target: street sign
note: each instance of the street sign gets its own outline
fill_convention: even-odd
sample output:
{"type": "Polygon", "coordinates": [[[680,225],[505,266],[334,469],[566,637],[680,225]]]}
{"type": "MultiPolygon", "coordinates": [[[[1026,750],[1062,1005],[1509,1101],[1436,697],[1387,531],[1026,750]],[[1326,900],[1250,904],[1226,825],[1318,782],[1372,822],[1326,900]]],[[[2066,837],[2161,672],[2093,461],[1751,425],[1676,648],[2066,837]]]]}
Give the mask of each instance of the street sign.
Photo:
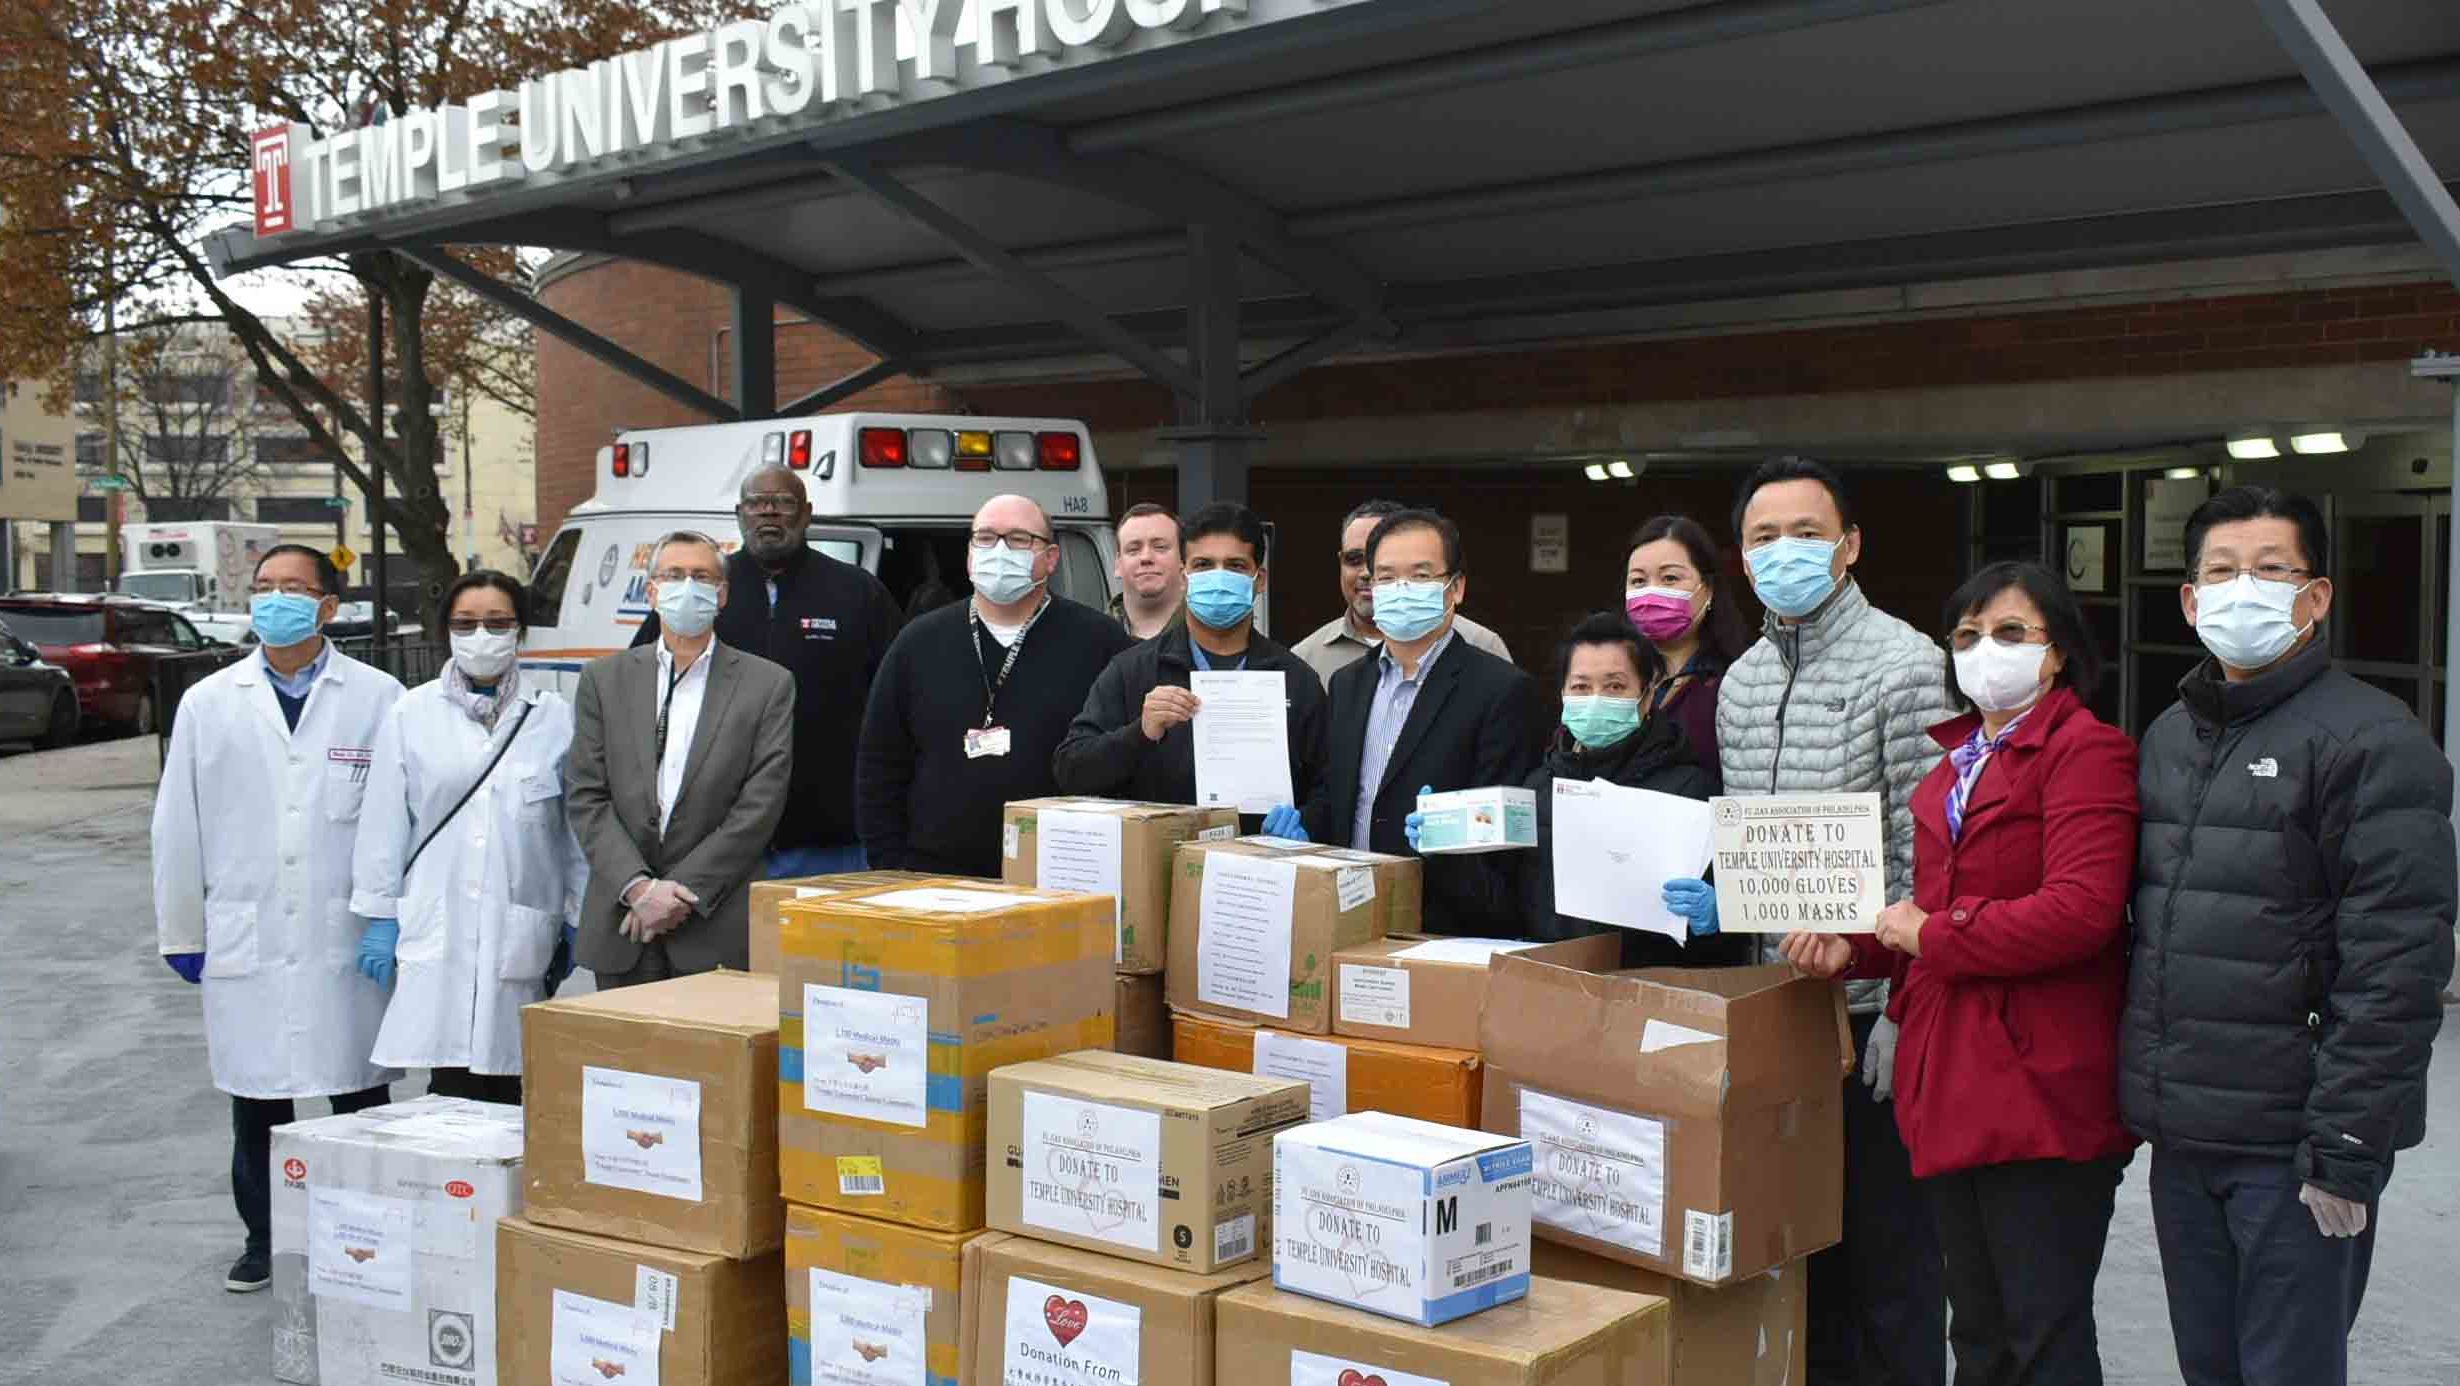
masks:
{"type": "Polygon", "coordinates": [[[323,503],[327,508],[335,510],[346,510],[350,508],[350,501],[345,497],[339,496],[325,497],[323,503]]]}
{"type": "Polygon", "coordinates": [[[90,478],[89,484],[94,490],[104,492],[118,492],[132,489],[132,484],[129,478],[115,473],[105,473],[90,478]]]}
{"type": "Polygon", "coordinates": [[[329,557],[337,568],[347,571],[355,564],[358,555],[345,544],[340,544],[330,551],[329,557]]]}

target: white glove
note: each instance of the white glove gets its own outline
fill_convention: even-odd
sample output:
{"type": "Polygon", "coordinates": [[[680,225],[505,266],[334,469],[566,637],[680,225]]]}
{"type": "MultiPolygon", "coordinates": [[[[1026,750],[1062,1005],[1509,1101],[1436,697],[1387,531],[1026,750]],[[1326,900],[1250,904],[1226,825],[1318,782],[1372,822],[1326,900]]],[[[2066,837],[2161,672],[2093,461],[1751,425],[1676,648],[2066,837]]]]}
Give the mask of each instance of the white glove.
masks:
{"type": "Polygon", "coordinates": [[[639,890],[634,896],[631,908],[631,919],[641,942],[672,931],[688,919],[691,906],[698,903],[698,897],[686,887],[669,880],[654,880],[639,890]]]}
{"type": "Polygon", "coordinates": [[[1883,1015],[1874,1026],[1865,1045],[1860,1077],[1876,1102],[1888,1102],[1892,1096],[1894,1063],[1898,1034],[1898,1025],[1883,1015]]]}
{"type": "Polygon", "coordinates": [[[2364,1231],[2369,1221],[2367,1205],[2335,1196],[2310,1183],[2302,1186],[2300,1200],[2310,1211],[2321,1235],[2327,1238],[2355,1237],[2364,1231]]]}

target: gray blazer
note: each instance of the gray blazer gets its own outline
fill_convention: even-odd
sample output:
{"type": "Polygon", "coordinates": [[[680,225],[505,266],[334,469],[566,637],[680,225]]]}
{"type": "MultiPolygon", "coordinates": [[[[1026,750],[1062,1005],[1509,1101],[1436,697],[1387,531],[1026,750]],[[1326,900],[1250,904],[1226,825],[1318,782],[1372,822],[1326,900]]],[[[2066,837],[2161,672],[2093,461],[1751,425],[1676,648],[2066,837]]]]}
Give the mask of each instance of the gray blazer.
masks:
{"type": "Polygon", "coordinates": [[[575,729],[566,771],[568,820],[588,859],[590,877],[577,930],[575,962],[594,971],[625,972],[638,965],[643,946],[622,936],[620,892],[638,875],[675,880],[700,897],[692,918],[664,937],[670,961],[683,973],[748,968],[748,891],[786,804],[791,770],[794,681],[782,667],[714,641],[705,657],[713,660],[677,803],[664,834],[659,833],[654,750],[658,691],[657,647],[647,645],[593,660],[581,672],[574,698],[575,729]]]}

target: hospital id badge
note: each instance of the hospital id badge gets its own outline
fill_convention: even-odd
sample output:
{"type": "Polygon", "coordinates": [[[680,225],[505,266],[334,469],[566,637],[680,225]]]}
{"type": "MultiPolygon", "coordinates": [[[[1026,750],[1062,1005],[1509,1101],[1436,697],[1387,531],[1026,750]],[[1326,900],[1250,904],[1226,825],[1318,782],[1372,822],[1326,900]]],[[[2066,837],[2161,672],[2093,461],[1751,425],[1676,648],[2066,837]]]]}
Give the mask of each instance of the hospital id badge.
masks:
{"type": "Polygon", "coordinates": [[[969,759],[1009,755],[1011,747],[1011,731],[1004,726],[969,729],[965,735],[965,752],[969,759]]]}

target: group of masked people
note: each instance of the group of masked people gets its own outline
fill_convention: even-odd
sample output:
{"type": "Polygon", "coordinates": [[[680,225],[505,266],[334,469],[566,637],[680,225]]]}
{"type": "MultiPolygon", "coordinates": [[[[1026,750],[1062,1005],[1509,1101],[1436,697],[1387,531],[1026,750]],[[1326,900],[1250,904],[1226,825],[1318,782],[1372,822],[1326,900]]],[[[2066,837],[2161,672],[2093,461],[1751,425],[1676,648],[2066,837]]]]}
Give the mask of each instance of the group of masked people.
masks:
{"type": "Polygon", "coordinates": [[[2093,1294],[2120,1179],[2142,1143],[2181,1373],[2191,1384],[2341,1382],[2394,1153],[2422,1139],[2425,1070],[2451,965],[2455,888],[2448,762],[2406,708],[2330,664],[2328,534],[2312,501],[2255,487],[2217,493],[2187,523],[2182,608],[2210,653],[2138,745],[2094,715],[2100,644],[2062,580],[2034,564],[1993,563],[1955,591],[1933,637],[1872,605],[1853,576],[1865,540],[1840,477],[1814,461],[1777,459],[1745,480],[1730,517],[1736,560],[1692,517],[1659,515],[1633,534],[1617,607],[1578,619],[1554,650],[1550,699],[1463,607],[1470,577],[1459,529],[1437,512],[1369,501],[1340,525],[1341,614],[1290,647],[1258,628],[1270,557],[1263,520],[1240,504],[1123,514],[1111,612],[1051,592],[1064,553],[1048,514],[1022,495],[987,502],[966,534],[971,596],[903,620],[874,579],[801,544],[810,511],[790,473],[745,482],[742,551],[674,534],[654,554],[643,644],[585,668],[573,705],[520,681],[520,584],[472,573],[445,597],[454,665],[412,693],[299,632],[328,617],[338,578],[310,550],[275,551],[257,573],[260,650],[183,703],[156,819],[156,883],[165,954],[205,992],[218,1086],[234,1096],[234,1181],[254,1251],[261,1246],[264,1132],[302,1095],[368,1106],[399,1067],[433,1067],[438,1091],[517,1098],[518,1006],[547,993],[575,955],[607,986],[742,962],[748,880],[857,866],[996,877],[1004,803],[1060,793],[1194,803],[1194,673],[1244,669],[1284,680],[1291,795],[1244,830],[1414,855],[1421,793],[1512,784],[1537,791],[1539,850],[1424,858],[1424,928],[1439,933],[1550,940],[1605,929],[1556,911],[1543,823],[1559,775],[1689,796],[1876,792],[1884,805],[1888,906],[1868,936],[1723,934],[1710,878],[1639,882],[1687,924],[1684,940],[1625,932],[1625,965],[1785,963],[1846,987],[1855,1052],[1844,1095],[1845,1239],[1810,1262],[1812,1382],[1943,1384],[1951,1352],[1959,1384],[2099,1382],[2093,1294]],[[1765,611],[1754,640],[1740,617],[1745,588],[1765,611]]]}

